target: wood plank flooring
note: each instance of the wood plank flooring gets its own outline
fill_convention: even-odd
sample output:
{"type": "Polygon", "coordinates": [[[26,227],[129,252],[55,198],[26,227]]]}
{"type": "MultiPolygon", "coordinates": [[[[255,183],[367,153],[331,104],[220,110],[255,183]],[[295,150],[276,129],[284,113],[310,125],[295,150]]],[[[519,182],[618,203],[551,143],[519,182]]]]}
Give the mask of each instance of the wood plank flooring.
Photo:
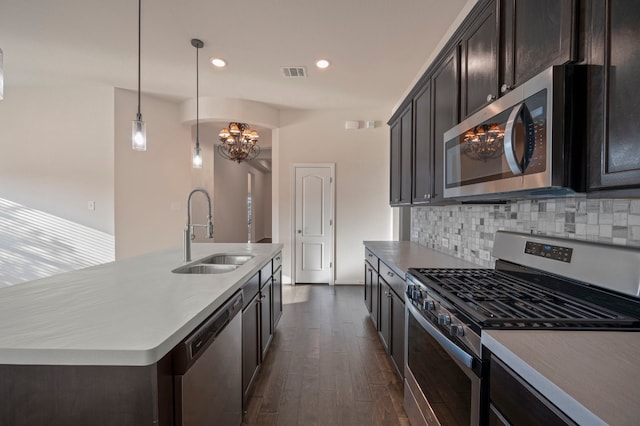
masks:
{"type": "Polygon", "coordinates": [[[364,306],[362,286],[295,285],[283,287],[283,314],[264,363],[259,374],[243,420],[244,425],[410,425],[403,407],[402,382],[393,369],[364,306]]]}

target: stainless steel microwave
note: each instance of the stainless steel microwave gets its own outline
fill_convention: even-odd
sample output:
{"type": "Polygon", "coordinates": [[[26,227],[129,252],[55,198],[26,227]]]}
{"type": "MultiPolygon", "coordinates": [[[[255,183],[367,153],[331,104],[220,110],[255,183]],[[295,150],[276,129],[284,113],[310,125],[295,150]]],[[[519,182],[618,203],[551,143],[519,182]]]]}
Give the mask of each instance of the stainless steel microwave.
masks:
{"type": "Polygon", "coordinates": [[[584,179],[586,140],[584,132],[585,100],[584,70],[579,66],[564,66],[551,67],[466,119],[444,134],[444,197],[458,199],[500,200],[568,194],[583,191],[584,179]]]}

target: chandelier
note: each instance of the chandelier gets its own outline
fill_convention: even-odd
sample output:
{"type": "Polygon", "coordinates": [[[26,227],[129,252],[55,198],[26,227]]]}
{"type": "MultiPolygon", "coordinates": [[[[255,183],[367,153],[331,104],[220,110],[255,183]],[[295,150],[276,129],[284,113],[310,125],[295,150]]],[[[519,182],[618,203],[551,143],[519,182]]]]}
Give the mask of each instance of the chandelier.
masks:
{"type": "Polygon", "coordinates": [[[504,136],[504,131],[496,124],[482,124],[466,132],[464,136],[464,143],[462,149],[464,154],[473,159],[485,161],[502,156],[504,148],[503,142],[504,136]]]}
{"type": "Polygon", "coordinates": [[[248,124],[242,123],[230,122],[228,129],[224,128],[219,132],[220,145],[218,145],[218,152],[225,158],[240,163],[246,160],[250,160],[256,157],[260,153],[260,148],[257,144],[259,136],[255,130],[251,130],[248,124]]]}

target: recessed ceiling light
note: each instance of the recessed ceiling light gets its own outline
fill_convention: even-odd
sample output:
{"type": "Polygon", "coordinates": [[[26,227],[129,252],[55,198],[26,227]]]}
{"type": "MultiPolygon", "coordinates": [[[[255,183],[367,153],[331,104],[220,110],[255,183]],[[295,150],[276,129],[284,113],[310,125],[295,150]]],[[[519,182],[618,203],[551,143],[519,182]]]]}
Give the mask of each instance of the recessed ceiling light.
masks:
{"type": "Polygon", "coordinates": [[[324,59],[319,59],[321,60],[316,61],[316,66],[321,69],[325,69],[329,67],[330,66],[330,62],[328,60],[324,59]]]}
{"type": "Polygon", "coordinates": [[[218,68],[222,68],[226,66],[226,62],[224,59],[218,58],[211,58],[210,61],[212,65],[218,68]]]}

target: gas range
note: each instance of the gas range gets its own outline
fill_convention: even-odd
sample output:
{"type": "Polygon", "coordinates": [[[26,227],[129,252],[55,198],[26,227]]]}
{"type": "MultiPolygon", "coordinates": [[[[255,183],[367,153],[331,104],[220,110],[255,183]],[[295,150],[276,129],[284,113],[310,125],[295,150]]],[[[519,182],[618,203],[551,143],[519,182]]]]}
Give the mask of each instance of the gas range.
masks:
{"type": "Polygon", "coordinates": [[[449,332],[450,337],[471,348],[479,357],[481,329],[571,329],[640,331],[640,299],[638,295],[640,276],[632,283],[619,283],[618,279],[628,277],[629,271],[621,271],[620,267],[633,268],[640,263],[640,250],[621,247],[498,231],[493,252],[504,256],[497,260],[495,269],[445,269],[411,268],[408,273],[407,299],[427,317],[449,332]],[[599,255],[590,262],[600,269],[598,276],[602,276],[602,270],[608,270],[609,279],[603,282],[585,282],[574,279],[585,275],[578,268],[590,263],[584,257],[594,254],[594,248],[599,255]],[[541,263],[546,269],[531,268],[532,263],[539,267],[541,263]],[[621,258],[633,263],[620,262],[621,258]]]}
{"type": "Polygon", "coordinates": [[[488,423],[488,362],[482,352],[481,337],[484,330],[498,329],[531,330],[593,330],[640,331],[640,248],[626,247],[500,231],[494,239],[493,255],[497,258],[495,269],[454,269],[410,268],[407,274],[405,364],[405,405],[412,424],[449,424],[480,425],[488,423]]]}

